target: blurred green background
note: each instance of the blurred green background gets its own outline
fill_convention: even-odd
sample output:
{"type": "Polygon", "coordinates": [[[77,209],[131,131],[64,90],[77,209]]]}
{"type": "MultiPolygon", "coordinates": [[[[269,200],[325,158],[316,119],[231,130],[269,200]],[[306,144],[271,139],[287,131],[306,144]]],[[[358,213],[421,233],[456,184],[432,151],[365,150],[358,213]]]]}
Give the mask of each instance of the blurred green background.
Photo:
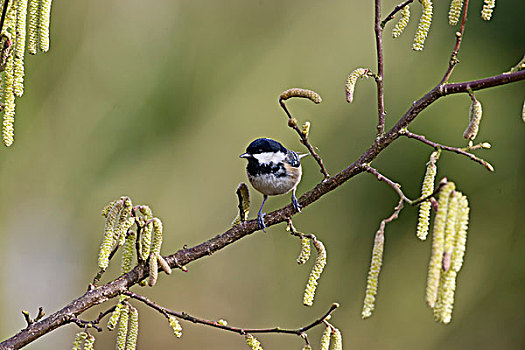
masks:
{"type": "MultiPolygon", "coordinates": [[[[27,59],[26,94],[18,100],[15,145],[10,149],[0,148],[0,238],[1,247],[0,336],[2,340],[26,326],[20,310],[35,312],[40,305],[50,314],[83,293],[95,273],[103,226],[100,210],[106,203],[126,193],[137,204],[149,204],[165,226],[164,254],[204,241],[227,229],[236,213],[235,187],[245,179],[245,162],[237,158],[251,140],[263,136],[275,138],[294,150],[304,151],[276,101],[281,91],[291,87],[314,88],[325,100],[318,107],[307,101],[293,101],[288,104],[296,119],[312,121],[311,139],[333,174],[357,158],[373,140],[376,120],[375,84],[371,81],[359,81],[353,105],[345,103],[343,84],[348,72],[360,66],[375,68],[375,45],[373,37],[373,1],[190,0],[186,1],[86,1],[53,2],[51,52],[27,59]]],[[[312,308],[302,307],[302,293],[311,265],[299,266],[294,262],[300,246],[280,225],[246,238],[224,250],[189,265],[189,272],[162,276],[156,288],[138,290],[165,306],[209,319],[226,318],[232,326],[297,328],[315,319],[335,301],[342,305],[331,320],[343,333],[345,349],[521,349],[525,344],[524,262],[525,128],[520,116],[525,90],[523,82],[476,93],[483,104],[484,115],[478,140],[492,142],[492,150],[477,151],[497,168],[493,173],[459,155],[444,153],[438,165],[438,177],[447,176],[471,199],[471,223],[465,264],[459,278],[452,324],[445,326],[435,323],[423,300],[430,243],[415,239],[416,208],[406,208],[399,219],[387,227],[384,263],[375,314],[363,322],[360,315],[373,238],[381,219],[389,215],[398,200],[393,190],[364,173],[304,210],[293,220],[299,230],[316,233],[328,248],[328,263],[312,308]]],[[[447,25],[448,2],[436,2],[430,36],[422,54],[410,50],[421,7],[414,3],[412,21],[401,39],[390,38],[391,23],[385,31],[385,99],[390,127],[412,103],[437,83],[446,68],[456,29],[447,25]]],[[[481,78],[506,71],[522,57],[524,1],[498,1],[492,22],[483,22],[479,16],[482,0],[472,1],[464,42],[453,81],[481,78]]],[[[246,349],[243,337],[183,321],[184,337],[175,339],[164,317],[135,303],[140,311],[139,349],[246,349]]],[[[456,146],[462,145],[470,101],[467,95],[442,98],[419,116],[410,129],[433,140],[456,146]]],[[[406,194],[417,198],[430,149],[416,141],[399,139],[373,163],[383,173],[402,184],[406,194]]],[[[31,344],[28,349],[69,349],[77,328],[73,325],[61,328],[31,344]]],[[[301,349],[301,339],[286,335],[260,335],[265,349],[301,349]]],[[[298,191],[304,193],[322,179],[312,158],[303,161],[304,177],[298,191]]],[[[97,349],[113,349],[115,332],[97,333],[97,349]]],[[[268,212],[289,202],[289,195],[267,201],[268,212]]],[[[321,331],[320,326],[310,332],[311,342],[317,348],[321,331]]],[[[260,204],[261,196],[252,192],[252,218],[260,204]]],[[[93,309],[82,317],[93,318],[103,309],[93,309]]],[[[384,14],[398,2],[384,1],[384,14]]],[[[106,277],[116,276],[118,261],[106,277]]]]}

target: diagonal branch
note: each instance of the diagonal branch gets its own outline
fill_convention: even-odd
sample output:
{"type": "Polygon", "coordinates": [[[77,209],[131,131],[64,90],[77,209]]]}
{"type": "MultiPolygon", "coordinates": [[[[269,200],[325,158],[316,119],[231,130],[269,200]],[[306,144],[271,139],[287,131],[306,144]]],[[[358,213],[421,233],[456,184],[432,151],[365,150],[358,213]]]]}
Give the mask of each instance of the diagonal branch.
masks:
{"type": "Polygon", "coordinates": [[[198,324],[200,324],[244,335],[247,333],[277,333],[292,334],[302,336],[303,333],[316,326],[323,323],[340,305],[336,303],[332,304],[328,311],[323,315],[321,317],[305,326],[297,329],[284,329],[279,327],[267,328],[243,328],[226,325],[221,323],[192,316],[184,312],[175,311],[164,307],[150,300],[145,296],[126,290],[122,294],[126,295],[143,303],[164,315],[166,317],[172,315],[178,318],[198,324]]]}
{"type": "MultiPolygon", "coordinates": [[[[364,165],[370,163],[386,148],[401,136],[401,130],[406,128],[425,108],[443,96],[460,93],[466,93],[470,90],[478,90],[510,83],[525,80],[525,70],[513,73],[507,73],[478,80],[452,84],[438,85],[424,96],[415,102],[393,127],[388,132],[376,139],[368,149],[355,162],[301,196],[298,200],[303,209],[315,202],[328,193],[334,190],[355,176],[364,171],[364,165]]],[[[0,350],[9,349],[18,349],[30,343],[57,328],[73,322],[76,317],[85,311],[122,293],[127,289],[147,277],[147,267],[142,262],[131,271],[106,284],[90,290],[58,311],[20,331],[15,335],[0,343],[0,350]]],[[[239,225],[235,226],[205,242],[193,247],[182,249],[165,258],[172,268],[177,268],[209,255],[259,230],[257,220],[251,220],[239,225]]],[[[296,213],[291,204],[269,214],[265,218],[265,222],[268,227],[286,221],[296,213]]]]}

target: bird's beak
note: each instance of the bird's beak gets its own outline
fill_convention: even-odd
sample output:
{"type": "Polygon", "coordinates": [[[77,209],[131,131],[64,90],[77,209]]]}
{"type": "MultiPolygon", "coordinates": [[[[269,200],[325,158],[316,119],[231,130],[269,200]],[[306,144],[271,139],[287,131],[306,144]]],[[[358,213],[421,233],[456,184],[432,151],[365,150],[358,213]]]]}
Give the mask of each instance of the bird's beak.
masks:
{"type": "Polygon", "coordinates": [[[246,153],[242,154],[238,157],[241,158],[250,158],[251,156],[250,154],[246,153]]]}

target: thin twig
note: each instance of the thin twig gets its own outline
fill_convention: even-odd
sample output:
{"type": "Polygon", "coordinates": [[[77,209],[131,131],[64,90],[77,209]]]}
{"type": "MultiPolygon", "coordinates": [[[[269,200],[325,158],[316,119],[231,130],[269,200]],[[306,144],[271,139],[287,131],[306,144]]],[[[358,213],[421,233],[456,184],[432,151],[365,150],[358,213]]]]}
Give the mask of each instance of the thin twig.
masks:
{"type": "Polygon", "coordinates": [[[376,44],[377,60],[377,78],[375,79],[377,87],[378,120],[377,129],[377,133],[378,137],[384,134],[385,126],[385,109],[384,105],[383,66],[383,54],[382,31],[383,29],[381,25],[381,0],[375,0],[375,9],[374,24],[376,44]]]}
{"type": "Polygon", "coordinates": [[[409,0],[397,5],[392,11],[381,23],[381,28],[384,28],[389,21],[393,19],[397,13],[405,7],[412,3],[415,0],[409,0]]]}
{"type": "Polygon", "coordinates": [[[6,14],[9,2],[9,0],[4,0],[1,17],[0,20],[0,33],[2,33],[3,26],[5,21],[6,14]]]}
{"type": "Polygon", "coordinates": [[[398,218],[399,215],[404,206],[404,201],[401,197],[400,199],[397,206],[395,207],[394,211],[391,216],[381,221],[380,226],[377,232],[378,233],[380,234],[384,234],[384,231],[387,223],[389,223],[398,218]]]}
{"type": "Polygon", "coordinates": [[[97,318],[93,320],[89,321],[88,320],[84,320],[74,317],[71,321],[81,328],[83,329],[92,328],[96,329],[99,333],[103,329],[99,326],[98,326],[103,318],[107,315],[111,313],[115,310],[116,306],[114,306],[102,312],[100,312],[97,318]]]}
{"type": "Polygon", "coordinates": [[[459,52],[463,37],[464,33],[468,10],[469,0],[465,0],[463,8],[463,13],[459,30],[456,34],[456,41],[450,57],[448,69],[438,85],[442,85],[446,83],[450,77],[455,67],[459,61],[457,57],[459,52]]]}
{"type": "Polygon", "coordinates": [[[126,290],[121,293],[126,295],[143,303],[161,313],[166,317],[170,315],[195,323],[217,328],[243,335],[247,333],[279,333],[292,334],[300,336],[305,332],[314,327],[322,323],[333,311],[340,306],[336,303],[332,304],[328,311],[318,319],[303,327],[296,329],[283,329],[279,327],[267,328],[243,328],[226,325],[213,321],[195,317],[183,312],[178,312],[164,307],[150,300],[145,296],[126,290]]]}
{"type": "Polygon", "coordinates": [[[385,176],[380,173],[374,168],[369,165],[370,164],[366,164],[365,163],[364,168],[368,173],[372,174],[380,181],[384,182],[394,189],[402,200],[407,203],[411,204],[414,202],[404,195],[401,189],[401,185],[398,183],[396,183],[389,179],[385,176]]]}
{"type": "Polygon", "coordinates": [[[304,134],[297,124],[296,118],[293,118],[291,114],[287,108],[284,100],[279,98],[279,103],[287,115],[289,119],[288,125],[297,132],[302,142],[306,147],[318,164],[320,168],[320,172],[324,175],[324,180],[326,180],[330,177],[321,157],[316,153],[313,147],[308,140],[308,136],[304,134]]]}
{"type": "Polygon", "coordinates": [[[411,138],[415,139],[428,145],[436,149],[441,149],[463,155],[480,164],[484,166],[488,171],[494,171],[493,166],[488,162],[478,157],[471,153],[467,152],[462,148],[458,148],[444,145],[431,141],[425,138],[425,136],[413,133],[407,130],[401,131],[401,135],[411,138]]]}

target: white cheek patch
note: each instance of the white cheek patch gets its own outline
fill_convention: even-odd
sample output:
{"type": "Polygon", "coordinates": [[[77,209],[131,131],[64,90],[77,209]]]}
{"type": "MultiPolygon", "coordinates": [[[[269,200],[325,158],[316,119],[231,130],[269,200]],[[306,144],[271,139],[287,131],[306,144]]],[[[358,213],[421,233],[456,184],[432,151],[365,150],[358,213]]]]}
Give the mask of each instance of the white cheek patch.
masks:
{"type": "Polygon", "coordinates": [[[279,152],[263,152],[265,153],[255,154],[252,156],[258,160],[260,164],[268,164],[272,163],[277,164],[284,161],[286,157],[285,153],[279,152]]]}

